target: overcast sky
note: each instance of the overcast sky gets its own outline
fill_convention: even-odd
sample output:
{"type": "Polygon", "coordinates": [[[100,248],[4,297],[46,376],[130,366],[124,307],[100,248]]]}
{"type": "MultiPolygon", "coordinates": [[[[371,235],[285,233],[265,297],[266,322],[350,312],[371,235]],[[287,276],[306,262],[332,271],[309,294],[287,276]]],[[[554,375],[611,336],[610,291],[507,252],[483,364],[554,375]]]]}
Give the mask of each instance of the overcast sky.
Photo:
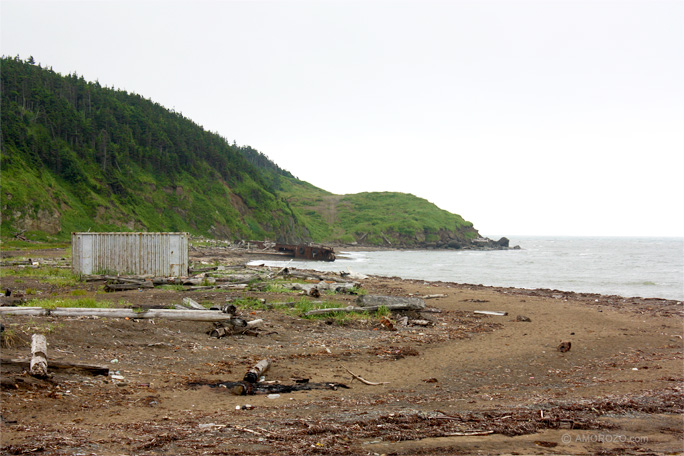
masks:
{"type": "Polygon", "coordinates": [[[63,74],[75,72],[103,85],[140,94],[239,144],[252,146],[301,179],[338,194],[368,191],[397,191],[415,194],[473,222],[482,235],[684,235],[683,179],[684,133],[684,1],[523,1],[519,0],[391,1],[67,1],[0,0],[2,55],[28,57],[63,74]]]}

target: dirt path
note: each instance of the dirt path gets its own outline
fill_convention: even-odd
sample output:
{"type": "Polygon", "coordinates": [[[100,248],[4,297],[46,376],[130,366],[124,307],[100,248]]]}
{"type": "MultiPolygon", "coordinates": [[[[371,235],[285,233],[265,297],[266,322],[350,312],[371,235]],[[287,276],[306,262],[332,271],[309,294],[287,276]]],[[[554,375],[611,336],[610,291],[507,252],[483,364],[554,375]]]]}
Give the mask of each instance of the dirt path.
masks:
{"type": "MultiPolygon", "coordinates": [[[[392,316],[398,331],[388,331],[375,320],[352,320],[343,325],[324,320],[306,320],[279,310],[241,310],[243,317],[266,321],[257,336],[241,335],[217,339],[207,336],[211,323],[153,320],[3,316],[3,323],[15,335],[2,351],[3,358],[26,357],[31,333],[46,333],[51,359],[105,365],[120,377],[92,377],[72,372],[59,372],[49,381],[34,379],[7,365],[2,365],[2,453],[10,454],[76,455],[209,454],[677,454],[682,451],[682,343],[681,304],[659,300],[633,300],[541,291],[528,291],[372,277],[361,282],[367,293],[398,296],[445,294],[426,303],[441,312],[422,314],[433,326],[399,326],[399,316],[392,316]],[[240,380],[249,367],[266,356],[274,362],[265,379],[291,385],[295,379],[343,383],[350,388],[291,392],[271,399],[267,395],[235,396],[226,389],[197,385],[240,380]],[[373,387],[351,379],[346,368],[372,382],[388,382],[373,387]],[[477,315],[476,310],[505,311],[507,316],[477,315]],[[570,351],[558,352],[560,342],[572,342],[570,351]],[[519,314],[532,321],[518,321],[519,314]]],[[[143,307],[165,307],[187,296],[205,304],[223,305],[229,298],[249,296],[273,302],[286,301],[292,294],[249,291],[184,291],[155,289],[102,294],[96,285],[55,287],[35,279],[3,276],[3,287],[72,299],[87,296],[143,307]]],[[[324,297],[348,305],[356,298],[347,294],[324,297]]]]}

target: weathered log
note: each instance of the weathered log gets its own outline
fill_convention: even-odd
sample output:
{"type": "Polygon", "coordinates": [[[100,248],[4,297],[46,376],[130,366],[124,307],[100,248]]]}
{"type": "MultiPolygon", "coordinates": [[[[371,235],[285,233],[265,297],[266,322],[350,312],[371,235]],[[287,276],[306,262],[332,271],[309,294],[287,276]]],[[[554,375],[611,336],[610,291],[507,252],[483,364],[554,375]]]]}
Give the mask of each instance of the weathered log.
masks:
{"type": "Polygon", "coordinates": [[[215,288],[224,289],[244,289],[248,287],[248,284],[223,284],[225,285],[220,285],[215,287],[215,288]]]}
{"type": "Polygon", "coordinates": [[[306,284],[298,283],[283,284],[283,287],[295,290],[299,290],[303,291],[307,294],[312,295],[312,290],[325,291],[332,291],[338,293],[350,293],[360,284],[351,282],[334,282],[330,283],[325,281],[321,281],[316,284],[304,283],[306,284]]]}
{"type": "Polygon", "coordinates": [[[117,308],[112,309],[102,308],[64,308],[46,309],[38,307],[1,307],[0,314],[10,315],[55,316],[95,316],[113,318],[148,319],[159,318],[163,318],[175,320],[198,321],[225,321],[231,317],[220,311],[204,310],[200,310],[154,309],[144,310],[117,308]]]}
{"type": "Polygon", "coordinates": [[[377,295],[363,295],[358,297],[356,301],[358,305],[362,307],[383,306],[390,308],[391,305],[394,310],[421,310],[425,308],[425,301],[419,298],[407,297],[381,296],[377,295]]]}
{"type": "Polygon", "coordinates": [[[106,292],[113,292],[118,291],[131,290],[143,288],[154,288],[154,284],[148,281],[148,282],[125,283],[109,284],[109,283],[105,285],[104,290],[106,292]]]}
{"type": "Polygon", "coordinates": [[[310,272],[300,271],[293,269],[289,269],[287,274],[288,276],[297,277],[307,280],[317,280],[319,281],[323,279],[320,275],[314,274],[310,272]]]}
{"type": "Polygon", "coordinates": [[[203,278],[190,278],[182,279],[181,283],[184,285],[212,285],[216,284],[216,279],[212,277],[205,277],[203,278]]]}
{"type": "Polygon", "coordinates": [[[325,382],[319,383],[315,382],[297,383],[293,385],[288,385],[277,383],[270,384],[260,383],[251,383],[243,381],[241,382],[220,382],[216,383],[200,382],[195,382],[188,384],[191,386],[202,386],[206,385],[215,388],[225,388],[235,395],[247,395],[283,393],[289,393],[297,391],[305,391],[322,389],[331,390],[336,390],[340,388],[348,389],[349,387],[345,384],[333,382],[325,382]]]}
{"type": "Polygon", "coordinates": [[[47,352],[47,344],[45,336],[41,334],[33,334],[32,337],[31,351],[32,357],[30,363],[29,373],[33,376],[41,378],[46,378],[48,375],[47,352]]]}
{"type": "Polygon", "coordinates": [[[503,311],[475,311],[472,313],[481,315],[500,316],[507,316],[508,314],[507,312],[503,311]]]}
{"type": "Polygon", "coordinates": [[[417,319],[415,320],[410,320],[408,323],[408,324],[416,326],[430,326],[434,324],[433,322],[428,320],[417,319]]]}
{"type": "Polygon", "coordinates": [[[255,328],[263,323],[263,319],[259,319],[247,322],[244,319],[234,317],[222,323],[229,326],[217,326],[209,332],[210,337],[214,337],[219,338],[234,334],[241,334],[255,328]]]}
{"type": "Polygon", "coordinates": [[[255,280],[263,278],[260,274],[231,274],[222,276],[215,278],[217,283],[226,283],[224,282],[233,283],[242,283],[246,284],[255,280]]]}
{"type": "Polygon", "coordinates": [[[186,297],[182,299],[183,304],[190,308],[197,310],[206,310],[206,308],[198,303],[194,300],[192,298],[186,297]]]}
{"type": "Polygon", "coordinates": [[[231,318],[224,313],[210,310],[199,310],[151,309],[145,310],[129,309],[65,308],[57,308],[50,311],[50,315],[57,316],[96,316],[116,318],[146,319],[163,318],[175,320],[198,321],[221,321],[231,318]]]}
{"type": "Polygon", "coordinates": [[[334,312],[343,312],[347,313],[354,312],[362,312],[369,311],[369,309],[360,307],[352,306],[348,306],[346,307],[334,308],[314,309],[309,311],[304,314],[307,315],[321,315],[334,312]]]}
{"type": "Polygon", "coordinates": [[[152,279],[152,283],[155,285],[169,285],[182,284],[182,280],[181,278],[173,277],[156,277],[152,279]]]}
{"type": "Polygon", "coordinates": [[[48,311],[46,309],[39,307],[0,307],[0,315],[16,315],[39,316],[43,316],[48,315],[48,311]]]}
{"type": "Polygon", "coordinates": [[[218,266],[212,266],[214,267],[210,267],[196,268],[198,269],[192,268],[190,269],[190,273],[194,275],[195,274],[203,273],[217,270],[218,268],[218,266]]]}
{"type": "Polygon", "coordinates": [[[141,277],[128,277],[105,275],[102,277],[106,280],[110,280],[119,283],[131,283],[140,284],[148,282],[147,278],[141,277]]]}
{"type": "Polygon", "coordinates": [[[251,383],[257,383],[259,378],[271,367],[271,361],[268,359],[262,359],[258,363],[248,370],[243,379],[243,381],[251,383]]]}
{"type": "Polygon", "coordinates": [[[319,315],[334,312],[344,312],[348,313],[353,312],[373,312],[377,311],[382,307],[386,308],[391,311],[420,310],[420,308],[416,309],[413,305],[401,304],[386,304],[382,305],[375,305],[363,307],[354,306],[350,306],[338,308],[316,309],[308,311],[305,315],[319,315]]]}
{"type": "MultiPolygon", "coordinates": [[[[92,365],[59,361],[51,360],[47,370],[52,371],[56,370],[75,371],[87,374],[94,376],[99,375],[109,376],[109,368],[105,366],[92,365]]],[[[31,360],[0,358],[0,364],[7,365],[14,365],[30,369],[31,360]]]]}

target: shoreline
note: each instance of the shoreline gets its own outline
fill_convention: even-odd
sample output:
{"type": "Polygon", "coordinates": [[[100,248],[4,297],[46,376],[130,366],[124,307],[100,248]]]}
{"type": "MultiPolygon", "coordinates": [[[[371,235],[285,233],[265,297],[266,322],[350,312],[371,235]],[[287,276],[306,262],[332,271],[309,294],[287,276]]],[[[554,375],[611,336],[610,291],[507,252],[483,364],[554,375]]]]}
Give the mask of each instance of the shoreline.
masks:
{"type": "MultiPolygon", "coordinates": [[[[386,454],[674,454],[681,450],[683,398],[681,305],[646,299],[625,303],[619,297],[370,276],[359,281],[366,294],[399,297],[424,296],[429,312],[388,314],[391,330],[379,316],[362,316],[339,322],[329,319],[312,320],[273,306],[244,307],[244,300],[272,303],[313,299],[305,294],[275,289],[195,290],[160,287],[100,294],[97,282],[56,287],[37,278],[3,275],[3,285],[16,290],[31,288],[38,298],[57,295],[62,299],[90,298],[132,308],[166,308],[188,297],[208,307],[234,302],[243,319],[264,321],[258,333],[212,338],[208,322],[48,316],[3,316],[5,327],[14,332],[13,346],[3,348],[3,357],[18,359],[30,354],[31,334],[43,328],[49,343],[49,360],[103,365],[116,375],[89,377],[73,372],[55,372],[51,380],[35,379],[3,364],[0,410],[1,451],[17,454],[36,450],[49,456],[82,454],[225,454],[246,455],[275,454],[331,455],[386,454]],[[206,385],[241,379],[245,372],[263,357],[273,360],[265,381],[291,385],[294,379],[319,384],[333,381],[347,387],[266,395],[240,396],[206,385]],[[349,371],[377,385],[364,384],[350,376],[349,371]],[[503,311],[507,314],[481,315],[477,311],[503,311]],[[403,317],[421,324],[402,324],[403,317]],[[608,434],[623,437],[605,441],[608,434]]],[[[256,273],[269,276],[282,268],[243,269],[247,255],[222,250],[192,252],[194,260],[233,266],[233,274],[256,273]]],[[[338,293],[318,297],[342,307],[354,304],[357,296],[338,293]]],[[[280,279],[318,284],[320,280],[280,274],[280,279]]]]}
{"type": "MultiPolygon", "coordinates": [[[[531,296],[540,295],[551,297],[555,295],[565,298],[571,297],[579,299],[597,299],[615,301],[617,300],[639,302],[659,302],[663,304],[679,306],[684,305],[684,301],[676,299],[654,297],[632,296],[626,296],[613,294],[563,290],[543,287],[533,288],[506,286],[489,285],[439,280],[435,280],[408,278],[397,276],[370,274],[363,274],[372,277],[418,282],[435,283],[455,286],[456,287],[464,287],[499,290],[504,293],[508,291],[513,291],[519,294],[526,294],[531,296]]],[[[318,273],[337,273],[339,272],[306,268],[298,268],[294,261],[291,267],[297,269],[307,271],[314,271],[318,273]]],[[[264,256],[260,258],[255,258],[245,262],[245,267],[249,263],[260,260],[267,261],[272,261],[275,259],[264,256]]],[[[280,258],[279,261],[286,261],[280,258]]]]}

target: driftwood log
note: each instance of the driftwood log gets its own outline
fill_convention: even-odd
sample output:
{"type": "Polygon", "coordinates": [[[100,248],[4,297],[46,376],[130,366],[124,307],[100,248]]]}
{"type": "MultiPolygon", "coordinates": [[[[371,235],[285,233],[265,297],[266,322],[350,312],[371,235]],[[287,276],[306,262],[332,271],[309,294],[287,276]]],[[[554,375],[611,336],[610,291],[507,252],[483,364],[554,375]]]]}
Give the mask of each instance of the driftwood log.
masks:
{"type": "Polygon", "coordinates": [[[194,300],[192,298],[186,297],[182,299],[182,301],[185,306],[192,309],[199,310],[206,310],[206,308],[198,303],[194,300]]]}
{"type": "Polygon", "coordinates": [[[194,386],[207,385],[211,387],[215,387],[226,388],[235,395],[249,395],[279,393],[287,393],[297,391],[319,389],[327,389],[336,390],[339,388],[349,388],[344,384],[331,382],[319,383],[309,382],[307,378],[297,382],[293,385],[286,385],[278,383],[267,383],[258,381],[261,376],[271,367],[271,360],[267,359],[262,359],[246,372],[243,381],[235,382],[219,382],[215,383],[197,382],[190,383],[190,386],[194,386]]]}
{"type": "MultiPolygon", "coordinates": [[[[60,370],[69,371],[73,371],[94,376],[98,375],[109,376],[109,368],[104,366],[75,363],[51,360],[48,369],[49,371],[60,370]]],[[[12,365],[24,368],[30,369],[31,360],[25,359],[18,359],[0,358],[0,364],[5,365],[12,365]]]]}
{"type": "Polygon", "coordinates": [[[47,342],[45,336],[40,334],[32,334],[31,354],[32,356],[30,363],[30,367],[29,371],[32,376],[43,378],[48,377],[47,350],[47,342]]]}
{"type": "Polygon", "coordinates": [[[154,288],[154,283],[147,281],[145,282],[118,283],[111,284],[109,283],[105,284],[104,291],[107,292],[112,292],[129,290],[133,290],[143,288],[154,288]]]}
{"type": "Polygon", "coordinates": [[[2,307],[0,310],[0,315],[63,316],[67,317],[80,316],[95,316],[113,318],[148,319],[161,318],[176,320],[197,321],[221,321],[228,320],[232,317],[220,311],[212,310],[200,310],[156,309],[142,310],[117,308],[113,309],[101,308],[63,308],[47,309],[39,307],[2,307]]]}
{"type": "Polygon", "coordinates": [[[246,321],[238,317],[234,317],[220,323],[216,323],[214,324],[219,325],[207,333],[212,337],[219,338],[234,334],[242,334],[259,326],[263,323],[263,319],[259,319],[250,321],[246,321]]]}
{"type": "Polygon", "coordinates": [[[321,390],[319,389],[332,390],[336,390],[340,388],[348,389],[349,387],[345,384],[333,382],[306,382],[289,385],[277,383],[270,384],[258,383],[243,382],[220,382],[216,383],[198,382],[189,383],[190,386],[205,386],[224,388],[228,389],[232,394],[237,395],[275,394],[283,394],[298,391],[321,390]]]}
{"type": "Polygon", "coordinates": [[[411,297],[400,297],[373,295],[362,295],[357,298],[356,302],[359,307],[376,307],[385,306],[394,310],[421,310],[425,308],[425,303],[423,299],[411,297]]]}
{"type": "Polygon", "coordinates": [[[499,316],[507,316],[509,312],[501,311],[473,311],[474,314],[482,315],[499,316]]]}
{"type": "Polygon", "coordinates": [[[256,364],[248,370],[243,379],[243,381],[251,383],[257,383],[259,378],[271,367],[271,360],[267,359],[262,359],[256,364]]]}
{"type": "Polygon", "coordinates": [[[363,295],[358,297],[356,301],[357,306],[350,306],[337,308],[319,309],[315,309],[307,312],[306,315],[320,315],[333,312],[372,312],[376,311],[382,307],[384,307],[391,311],[404,311],[409,310],[420,311],[425,309],[425,301],[419,298],[370,295],[363,295]]]}

